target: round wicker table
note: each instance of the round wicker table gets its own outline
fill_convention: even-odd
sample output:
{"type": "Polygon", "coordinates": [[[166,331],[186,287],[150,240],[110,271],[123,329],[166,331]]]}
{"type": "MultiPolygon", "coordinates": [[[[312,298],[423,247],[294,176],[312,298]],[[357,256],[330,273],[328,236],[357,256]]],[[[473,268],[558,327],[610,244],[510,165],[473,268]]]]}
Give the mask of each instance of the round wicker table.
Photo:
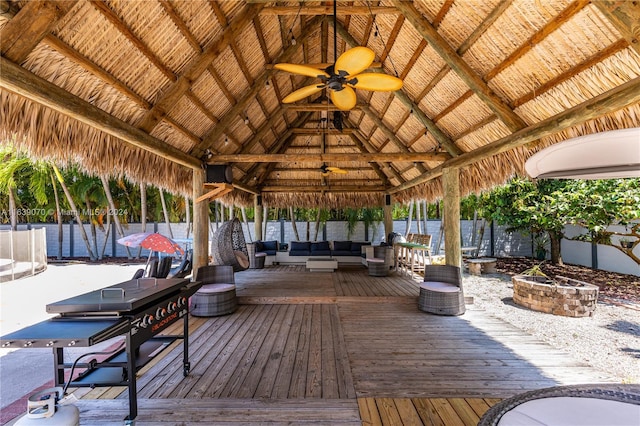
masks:
{"type": "Polygon", "coordinates": [[[561,424],[566,426],[573,425],[602,425],[615,426],[640,424],[640,385],[593,384],[589,385],[559,386],[526,392],[504,400],[490,408],[479,421],[478,426],[498,426],[528,424],[561,424]]]}

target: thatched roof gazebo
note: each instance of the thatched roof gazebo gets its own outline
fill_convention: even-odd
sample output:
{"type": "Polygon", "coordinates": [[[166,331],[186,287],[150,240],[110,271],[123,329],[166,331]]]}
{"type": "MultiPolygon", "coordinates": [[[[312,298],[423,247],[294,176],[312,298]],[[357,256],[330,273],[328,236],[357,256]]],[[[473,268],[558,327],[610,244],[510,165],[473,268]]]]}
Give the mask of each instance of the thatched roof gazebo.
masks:
{"type": "MultiPolygon", "coordinates": [[[[89,172],[104,175],[121,175],[198,198],[205,192],[203,163],[232,165],[234,190],[224,195],[223,202],[238,204],[352,206],[389,204],[390,198],[401,201],[444,197],[447,217],[456,218],[459,195],[493,186],[522,171],[525,160],[539,149],[574,136],[640,125],[640,7],[634,2],[571,0],[502,0],[486,1],[424,0],[338,1],[335,21],[331,1],[152,1],[0,0],[0,137],[13,137],[34,156],[79,163],[89,172]],[[285,62],[323,68],[333,63],[335,57],[354,46],[368,46],[376,55],[370,71],[399,76],[404,86],[395,92],[357,91],[357,106],[336,116],[325,89],[296,103],[282,103],[283,98],[299,88],[314,83],[314,79],[274,69],[274,64],[285,62]],[[343,169],[348,173],[321,173],[323,164],[343,169]]],[[[196,266],[206,261],[206,202],[196,206],[196,266]]],[[[448,258],[457,259],[455,220],[450,220],[448,258]]]]}

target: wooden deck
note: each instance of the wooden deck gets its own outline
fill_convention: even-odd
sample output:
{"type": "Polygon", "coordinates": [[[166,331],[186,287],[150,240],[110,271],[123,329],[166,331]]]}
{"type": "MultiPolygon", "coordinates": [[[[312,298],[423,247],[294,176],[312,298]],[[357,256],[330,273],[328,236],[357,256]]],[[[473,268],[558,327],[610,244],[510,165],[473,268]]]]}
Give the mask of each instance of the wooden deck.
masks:
{"type": "MultiPolygon", "coordinates": [[[[417,309],[418,283],[402,276],[369,277],[364,267],[343,268],[334,273],[311,273],[300,267],[278,267],[236,273],[236,282],[241,305],[234,314],[215,318],[192,318],[190,338],[191,375],[182,376],[182,345],[178,343],[143,369],[138,380],[139,412],[136,424],[351,424],[474,425],[489,406],[501,399],[523,391],[563,384],[613,381],[605,375],[515,328],[470,306],[466,314],[459,317],[443,317],[426,314],[417,309]]],[[[120,424],[128,411],[126,388],[77,389],[82,424],[120,424]]]]}

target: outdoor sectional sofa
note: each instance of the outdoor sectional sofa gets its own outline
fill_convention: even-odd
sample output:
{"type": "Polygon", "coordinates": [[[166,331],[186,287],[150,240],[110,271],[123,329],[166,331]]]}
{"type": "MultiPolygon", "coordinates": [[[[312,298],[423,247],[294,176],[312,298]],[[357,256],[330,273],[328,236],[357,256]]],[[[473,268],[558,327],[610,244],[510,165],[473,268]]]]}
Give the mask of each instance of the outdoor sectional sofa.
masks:
{"type": "Polygon", "coordinates": [[[280,264],[305,264],[306,260],[311,257],[331,257],[336,259],[339,264],[359,264],[366,265],[365,247],[370,246],[372,242],[356,242],[348,240],[349,241],[315,241],[311,242],[307,241],[290,241],[287,251],[281,250],[278,241],[256,241],[256,253],[262,252],[266,253],[265,265],[280,264]]]}

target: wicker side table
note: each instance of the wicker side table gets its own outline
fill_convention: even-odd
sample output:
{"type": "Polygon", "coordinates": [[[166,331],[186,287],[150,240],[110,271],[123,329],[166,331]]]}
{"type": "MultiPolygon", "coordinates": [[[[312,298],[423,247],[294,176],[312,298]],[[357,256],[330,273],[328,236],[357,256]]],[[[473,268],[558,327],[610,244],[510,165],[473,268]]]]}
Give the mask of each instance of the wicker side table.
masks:
{"type": "Polygon", "coordinates": [[[380,277],[388,275],[388,268],[385,263],[385,259],[379,258],[368,258],[367,261],[368,268],[368,272],[370,276],[380,276],[380,277]]]}

